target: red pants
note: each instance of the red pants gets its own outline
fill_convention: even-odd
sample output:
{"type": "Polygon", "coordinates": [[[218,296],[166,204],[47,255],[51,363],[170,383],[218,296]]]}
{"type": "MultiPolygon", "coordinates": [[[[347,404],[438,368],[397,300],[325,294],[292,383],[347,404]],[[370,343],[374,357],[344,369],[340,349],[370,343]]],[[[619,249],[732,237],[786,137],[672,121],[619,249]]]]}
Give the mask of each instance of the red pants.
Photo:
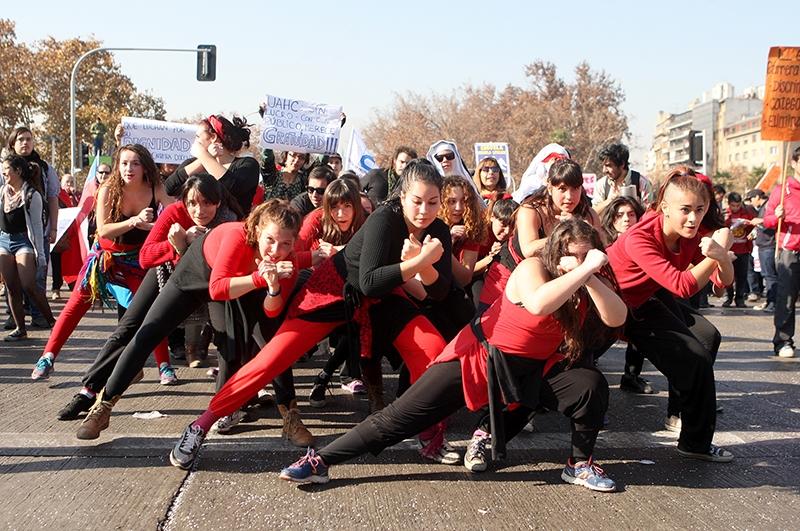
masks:
{"type": "MultiPolygon", "coordinates": [[[[84,279],[80,278],[76,283],[68,301],[58,317],[44,349],[44,353],[52,353],[54,359],[59,355],[60,351],[82,318],[91,307],[92,303],[87,290],[81,288],[84,279]]],[[[155,358],[158,365],[164,362],[169,363],[168,343],[165,338],[154,351],[155,358]]],[[[129,288],[134,295],[141,284],[141,279],[137,277],[126,278],[129,288]]]]}
{"type": "MultiPolygon", "coordinates": [[[[277,376],[287,369],[307,351],[345,322],[312,322],[297,318],[287,318],[273,337],[258,354],[258,355],[235,373],[213,398],[209,406],[209,411],[217,418],[231,414],[240,408],[262,388],[277,376]]],[[[393,342],[409,370],[412,382],[421,376],[429,364],[446,346],[444,339],[426,317],[418,316],[408,322],[393,342]]]]}

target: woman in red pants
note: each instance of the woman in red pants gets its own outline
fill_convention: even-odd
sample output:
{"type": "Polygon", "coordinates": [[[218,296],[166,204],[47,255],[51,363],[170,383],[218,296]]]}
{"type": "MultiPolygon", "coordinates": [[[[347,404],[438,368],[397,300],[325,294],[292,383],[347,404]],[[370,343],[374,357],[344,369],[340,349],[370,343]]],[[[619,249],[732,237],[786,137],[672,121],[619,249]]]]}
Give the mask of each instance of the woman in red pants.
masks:
{"type": "Polygon", "coordinates": [[[290,305],[287,318],[271,340],[253,360],[239,370],[213,398],[207,411],[187,427],[170,455],[172,465],[188,469],[196,457],[206,433],[217,419],[238,409],[262,387],[300,358],[306,351],[348,320],[358,323],[361,355],[371,357],[373,339],[390,341],[400,354],[410,372],[412,381],[418,379],[429,363],[446,345],[439,333],[402,291],[402,284],[417,276],[432,299],[443,299],[449,292],[452,283],[450,237],[448,226],[437,217],[441,200],[442,177],[432,165],[419,161],[407,166],[398,185],[399,194],[372,214],[343,250],[318,266],[290,305]]]}
{"type": "MultiPolygon", "coordinates": [[[[174,200],[167,195],[150,152],[142,145],[132,144],[121,147],[117,154],[113,172],[98,190],[96,213],[97,225],[97,237],[70,298],[58,318],[43,352],[30,376],[34,380],[47,379],[54,369],[54,362],[61,349],[84,315],[98,297],[108,304],[112,294],[117,297],[118,306],[127,307],[115,286],[134,294],[144,278],[145,271],[139,264],[139,251],[153,225],[159,207],[171,204],[174,200]]],[[[156,360],[161,370],[168,369],[174,380],[174,372],[169,364],[169,355],[165,342],[156,349],[156,360]]]]}

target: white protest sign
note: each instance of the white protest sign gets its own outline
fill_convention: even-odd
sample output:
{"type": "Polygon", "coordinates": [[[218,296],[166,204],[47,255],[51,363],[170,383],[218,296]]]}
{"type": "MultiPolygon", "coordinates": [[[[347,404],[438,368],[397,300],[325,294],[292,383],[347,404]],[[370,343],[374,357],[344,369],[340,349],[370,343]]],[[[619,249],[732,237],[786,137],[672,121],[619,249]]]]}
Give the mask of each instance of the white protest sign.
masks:
{"type": "Polygon", "coordinates": [[[128,144],[141,144],[150,151],[156,163],[162,163],[179,164],[191,157],[190,150],[195,138],[197,125],[160,121],[140,118],[122,117],[122,123],[124,134],[121,141],[123,145],[128,144]]]}
{"type": "Polygon", "coordinates": [[[260,142],[262,147],[280,151],[287,151],[328,154],[337,152],[341,127],[341,107],[266,95],[262,130],[260,142]]]}
{"type": "Polygon", "coordinates": [[[80,210],[80,207],[70,207],[68,208],[63,208],[59,209],[58,213],[57,234],[55,243],[51,245],[51,250],[61,239],[67,230],[74,222],[80,210]]]}
{"type": "Polygon", "coordinates": [[[374,155],[368,151],[366,144],[358,131],[353,129],[350,136],[350,141],[344,163],[344,169],[354,171],[360,178],[369,171],[377,167],[376,161],[374,155]]]}

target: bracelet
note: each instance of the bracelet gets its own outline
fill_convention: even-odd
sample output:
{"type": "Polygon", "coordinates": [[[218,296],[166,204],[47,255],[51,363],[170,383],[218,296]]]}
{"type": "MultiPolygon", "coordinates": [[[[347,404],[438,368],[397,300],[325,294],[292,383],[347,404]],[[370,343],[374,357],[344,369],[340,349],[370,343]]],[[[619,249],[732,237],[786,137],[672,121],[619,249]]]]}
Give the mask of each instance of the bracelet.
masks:
{"type": "Polygon", "coordinates": [[[280,296],[282,291],[282,286],[279,286],[278,290],[274,292],[273,292],[270,290],[268,290],[268,296],[275,298],[276,297],[280,296]]]}

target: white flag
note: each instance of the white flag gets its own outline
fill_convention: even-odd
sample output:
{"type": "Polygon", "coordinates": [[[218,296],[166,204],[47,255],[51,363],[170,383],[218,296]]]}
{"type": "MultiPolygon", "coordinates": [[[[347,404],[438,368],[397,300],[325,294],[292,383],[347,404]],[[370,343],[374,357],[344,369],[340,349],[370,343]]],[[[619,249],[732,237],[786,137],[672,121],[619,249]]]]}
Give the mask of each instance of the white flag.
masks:
{"type": "Polygon", "coordinates": [[[368,151],[365,143],[363,139],[356,129],[352,129],[347,154],[344,163],[344,169],[354,171],[360,177],[369,171],[377,167],[376,161],[374,155],[368,151]]]}

